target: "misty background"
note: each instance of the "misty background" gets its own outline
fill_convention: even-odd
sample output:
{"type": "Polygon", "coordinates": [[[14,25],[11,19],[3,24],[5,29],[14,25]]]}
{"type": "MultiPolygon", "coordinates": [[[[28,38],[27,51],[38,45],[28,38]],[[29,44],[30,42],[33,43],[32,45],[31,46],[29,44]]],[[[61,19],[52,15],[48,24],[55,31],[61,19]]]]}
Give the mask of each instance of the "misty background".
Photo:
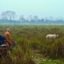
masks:
{"type": "Polygon", "coordinates": [[[13,0],[15,1],[11,0],[1,0],[0,3],[0,24],[8,24],[6,23],[11,24],[9,23],[16,24],[64,24],[64,7],[63,9],[64,4],[64,0],[13,0]]]}

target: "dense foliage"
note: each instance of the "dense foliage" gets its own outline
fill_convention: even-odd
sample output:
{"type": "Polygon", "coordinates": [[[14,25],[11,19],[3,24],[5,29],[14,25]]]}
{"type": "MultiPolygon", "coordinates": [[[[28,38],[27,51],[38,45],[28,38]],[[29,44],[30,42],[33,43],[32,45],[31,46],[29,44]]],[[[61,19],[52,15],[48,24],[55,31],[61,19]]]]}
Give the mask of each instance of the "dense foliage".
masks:
{"type": "MultiPolygon", "coordinates": [[[[11,26],[13,27],[9,26],[2,26],[0,28],[0,34],[4,34],[3,33],[7,27],[9,27],[11,29],[14,41],[15,39],[16,41],[17,42],[15,47],[10,51],[9,50],[9,54],[8,57],[2,58],[1,59],[1,64],[3,64],[3,59],[5,64],[6,61],[6,64],[11,61],[11,64],[37,64],[36,60],[35,62],[35,57],[37,60],[36,56],[40,58],[40,55],[41,55],[42,60],[44,58],[59,59],[63,59],[64,57],[64,26],[11,26]],[[50,33],[54,33],[59,34],[59,37],[55,39],[45,39],[47,38],[45,36],[50,33]],[[7,60],[5,59],[8,58],[7,60]],[[37,55],[38,53],[39,55],[37,55]]],[[[42,62],[39,63],[43,64],[43,60],[42,62]]],[[[53,62],[52,64],[54,64],[53,62]]]]}

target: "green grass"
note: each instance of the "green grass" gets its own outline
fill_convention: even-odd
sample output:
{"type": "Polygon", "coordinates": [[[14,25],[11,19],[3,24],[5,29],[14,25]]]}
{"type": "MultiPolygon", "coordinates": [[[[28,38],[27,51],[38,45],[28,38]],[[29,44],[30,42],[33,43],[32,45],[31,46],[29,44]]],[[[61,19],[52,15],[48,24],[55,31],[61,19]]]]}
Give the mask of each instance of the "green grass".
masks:
{"type": "Polygon", "coordinates": [[[42,64],[64,64],[63,59],[64,61],[64,50],[63,52],[64,48],[63,49],[64,45],[64,26],[59,25],[61,26],[50,26],[52,25],[48,26],[50,25],[42,26],[43,25],[39,26],[41,25],[37,26],[30,26],[26,25],[26,26],[0,26],[0,34],[3,34],[7,27],[9,27],[11,30],[13,39],[17,41],[15,42],[17,42],[15,47],[11,50],[9,56],[4,58],[5,59],[0,58],[1,62],[0,64],[10,64],[8,63],[15,64],[39,64],[37,63],[42,64]],[[46,34],[48,34],[49,33],[55,33],[59,34],[59,37],[58,38],[54,40],[53,38],[53,40],[49,40],[45,38],[46,34]],[[45,59],[46,58],[48,59],[45,59]]]}
{"type": "Polygon", "coordinates": [[[53,60],[49,59],[44,61],[43,62],[42,60],[40,64],[64,64],[64,61],[60,60],[53,60]]]}

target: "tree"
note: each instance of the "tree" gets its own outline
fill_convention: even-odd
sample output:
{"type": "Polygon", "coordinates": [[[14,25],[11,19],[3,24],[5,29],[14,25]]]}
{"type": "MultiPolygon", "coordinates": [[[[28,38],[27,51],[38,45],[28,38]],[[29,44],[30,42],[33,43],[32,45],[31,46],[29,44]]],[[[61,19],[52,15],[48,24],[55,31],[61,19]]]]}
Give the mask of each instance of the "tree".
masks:
{"type": "Polygon", "coordinates": [[[19,20],[22,22],[23,22],[27,21],[25,20],[24,16],[20,16],[19,20]]]}
{"type": "Polygon", "coordinates": [[[2,18],[2,19],[13,20],[14,20],[16,13],[13,11],[6,11],[1,14],[2,18]]]}

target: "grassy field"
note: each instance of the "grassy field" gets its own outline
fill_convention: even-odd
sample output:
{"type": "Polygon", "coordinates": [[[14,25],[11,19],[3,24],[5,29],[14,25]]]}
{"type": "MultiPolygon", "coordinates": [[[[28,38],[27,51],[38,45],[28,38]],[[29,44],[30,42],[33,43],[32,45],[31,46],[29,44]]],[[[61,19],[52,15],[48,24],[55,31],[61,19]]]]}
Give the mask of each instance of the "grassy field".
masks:
{"type": "Polygon", "coordinates": [[[52,25],[48,26],[49,25],[45,26],[30,26],[26,25],[26,26],[0,26],[0,34],[3,34],[7,27],[8,28],[9,27],[11,30],[13,39],[17,42],[15,47],[13,48],[11,48],[13,49],[9,51],[9,55],[5,57],[1,58],[0,59],[0,64],[64,64],[64,26],[58,25],[60,26],[50,26],[52,25]],[[46,34],[48,34],[49,33],[54,33],[59,34],[59,37],[55,39],[47,39],[45,38],[46,34]]]}

